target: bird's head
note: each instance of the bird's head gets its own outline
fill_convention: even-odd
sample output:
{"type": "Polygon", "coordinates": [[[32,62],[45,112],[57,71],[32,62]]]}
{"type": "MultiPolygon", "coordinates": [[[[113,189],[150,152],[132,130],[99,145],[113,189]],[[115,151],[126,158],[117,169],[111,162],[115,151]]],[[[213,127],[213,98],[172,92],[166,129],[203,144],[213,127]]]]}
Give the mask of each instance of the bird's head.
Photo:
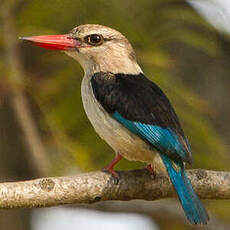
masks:
{"type": "Polygon", "coordinates": [[[115,30],[105,26],[92,24],[88,24],[84,25],[81,25],[71,30],[69,34],[59,35],[48,35],[42,36],[24,37],[20,38],[26,40],[33,42],[35,45],[49,49],[60,50],[64,51],[70,56],[77,60],[82,66],[86,73],[104,72],[123,73],[138,74],[142,72],[139,66],[136,61],[135,53],[131,45],[127,39],[119,32],[115,30]]]}

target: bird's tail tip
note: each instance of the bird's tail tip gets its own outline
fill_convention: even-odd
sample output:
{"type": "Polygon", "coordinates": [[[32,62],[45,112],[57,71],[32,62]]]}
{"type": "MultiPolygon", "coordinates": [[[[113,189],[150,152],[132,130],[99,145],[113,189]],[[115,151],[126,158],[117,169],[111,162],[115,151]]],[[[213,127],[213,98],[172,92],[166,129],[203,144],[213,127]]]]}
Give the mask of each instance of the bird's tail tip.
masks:
{"type": "Polygon", "coordinates": [[[204,209],[202,204],[200,202],[201,207],[202,205],[203,210],[199,213],[199,217],[197,217],[192,214],[187,214],[185,210],[185,214],[186,214],[188,220],[190,223],[190,224],[194,225],[207,226],[209,221],[209,217],[205,209],[204,209]]]}
{"type": "Polygon", "coordinates": [[[189,179],[187,176],[187,175],[183,168],[182,171],[182,176],[184,184],[184,196],[182,196],[182,201],[180,198],[182,205],[182,206],[188,219],[191,224],[196,225],[203,225],[203,226],[207,225],[209,221],[209,217],[207,212],[205,208],[201,202],[199,198],[193,189],[193,188],[189,179]]]}
{"type": "Polygon", "coordinates": [[[209,220],[209,217],[206,210],[201,202],[199,198],[193,189],[192,185],[185,171],[184,166],[182,161],[174,162],[167,156],[165,154],[161,154],[161,157],[166,167],[168,174],[177,194],[180,201],[183,209],[188,220],[192,225],[207,225],[209,220]]]}

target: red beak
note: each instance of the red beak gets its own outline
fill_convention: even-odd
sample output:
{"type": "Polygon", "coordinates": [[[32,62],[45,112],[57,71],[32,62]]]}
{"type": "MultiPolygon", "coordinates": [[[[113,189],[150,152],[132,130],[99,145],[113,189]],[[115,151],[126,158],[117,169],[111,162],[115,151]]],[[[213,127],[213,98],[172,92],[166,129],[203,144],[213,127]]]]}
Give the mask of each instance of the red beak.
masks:
{"type": "Polygon", "coordinates": [[[34,45],[42,47],[47,49],[58,50],[66,50],[64,51],[70,50],[74,50],[80,47],[81,44],[80,41],[74,39],[68,36],[70,35],[66,34],[64,35],[47,35],[41,36],[23,37],[19,37],[19,39],[30,41],[34,43],[34,45]]]}

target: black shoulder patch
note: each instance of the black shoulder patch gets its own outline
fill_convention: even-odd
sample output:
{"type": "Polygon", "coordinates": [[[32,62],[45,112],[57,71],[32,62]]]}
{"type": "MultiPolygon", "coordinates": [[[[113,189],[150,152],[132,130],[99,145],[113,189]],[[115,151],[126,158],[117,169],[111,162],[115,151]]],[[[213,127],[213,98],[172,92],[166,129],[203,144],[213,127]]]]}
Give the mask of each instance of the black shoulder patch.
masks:
{"type": "Polygon", "coordinates": [[[99,103],[100,103],[107,112],[112,114],[113,113],[115,112],[115,108],[114,105],[116,104],[117,100],[117,99],[114,95],[116,91],[116,77],[112,73],[108,73],[100,72],[94,74],[91,79],[91,83],[94,95],[99,103]]]}
{"type": "Polygon", "coordinates": [[[170,127],[174,129],[178,126],[179,121],[168,99],[161,89],[154,83],[147,78],[143,74],[135,75],[115,74],[109,73],[100,72],[92,75],[91,83],[95,97],[104,108],[107,112],[111,113],[118,112],[125,118],[132,121],[138,121],[147,124],[154,124],[158,125],[162,127],[170,127]]]}

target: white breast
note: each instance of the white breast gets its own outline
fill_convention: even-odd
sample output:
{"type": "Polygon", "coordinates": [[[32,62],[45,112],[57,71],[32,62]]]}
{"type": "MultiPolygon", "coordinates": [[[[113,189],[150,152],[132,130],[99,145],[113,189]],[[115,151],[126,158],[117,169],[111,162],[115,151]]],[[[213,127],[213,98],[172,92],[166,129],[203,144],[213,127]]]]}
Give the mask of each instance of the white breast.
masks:
{"type": "Polygon", "coordinates": [[[155,152],[152,147],[137,136],[129,131],[125,127],[110,116],[103,108],[96,99],[93,94],[92,88],[89,76],[85,76],[82,82],[81,89],[83,104],[86,113],[95,130],[101,138],[107,142],[112,148],[116,153],[119,153],[129,160],[141,161],[148,163],[152,163],[155,156],[156,156],[155,152]]]}

